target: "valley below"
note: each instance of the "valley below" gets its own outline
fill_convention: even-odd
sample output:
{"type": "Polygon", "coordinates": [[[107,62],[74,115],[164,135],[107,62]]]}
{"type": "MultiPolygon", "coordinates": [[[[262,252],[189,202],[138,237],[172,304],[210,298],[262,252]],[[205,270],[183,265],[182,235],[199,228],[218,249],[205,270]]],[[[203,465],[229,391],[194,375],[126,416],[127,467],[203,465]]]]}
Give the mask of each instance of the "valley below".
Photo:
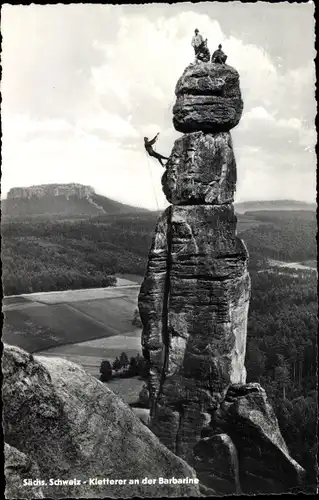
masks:
{"type": "MultiPolygon", "coordinates": [[[[100,378],[100,366],[102,360],[107,360],[111,363],[124,352],[129,358],[141,353],[141,329],[133,326],[132,321],[137,304],[139,285],[127,279],[130,275],[117,278],[117,287],[98,289],[79,290],[23,295],[16,297],[5,297],[3,303],[3,309],[5,317],[5,325],[3,331],[3,341],[9,344],[17,345],[30,352],[39,355],[54,358],[62,358],[82,366],[85,370],[96,378],[100,378]]],[[[138,376],[129,378],[114,378],[107,383],[111,390],[120,396],[127,404],[136,402],[144,382],[138,376]]],[[[133,277],[138,280],[138,276],[133,277]]]]}
{"type": "MultiPolygon", "coordinates": [[[[137,299],[146,266],[148,253],[159,214],[154,212],[127,213],[60,217],[6,217],[2,223],[2,251],[4,298],[3,303],[4,323],[2,341],[8,344],[15,345],[49,360],[67,359],[79,365],[96,378],[100,377],[101,361],[107,361],[111,364],[124,352],[129,359],[141,353],[141,328],[132,325],[137,306],[137,299]]],[[[247,382],[258,382],[265,388],[276,413],[285,440],[293,457],[315,477],[316,471],[316,444],[314,440],[317,419],[316,366],[317,326],[316,213],[309,210],[257,210],[238,214],[237,234],[245,241],[249,254],[248,266],[252,284],[248,323],[246,356],[247,382]]],[[[124,378],[112,376],[105,384],[128,404],[135,403],[144,382],[139,376],[124,378]]]]}

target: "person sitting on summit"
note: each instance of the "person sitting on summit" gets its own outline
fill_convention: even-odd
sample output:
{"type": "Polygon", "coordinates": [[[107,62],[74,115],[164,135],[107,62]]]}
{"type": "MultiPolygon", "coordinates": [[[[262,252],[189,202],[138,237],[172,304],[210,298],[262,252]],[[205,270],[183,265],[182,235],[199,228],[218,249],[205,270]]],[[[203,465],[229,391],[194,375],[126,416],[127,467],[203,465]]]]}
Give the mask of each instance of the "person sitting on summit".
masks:
{"type": "Polygon", "coordinates": [[[160,163],[163,168],[165,168],[165,167],[162,161],[163,159],[168,160],[168,158],[160,154],[153,150],[152,145],[155,144],[156,141],[159,135],[159,133],[157,133],[155,137],[151,140],[150,140],[146,137],[144,137],[144,145],[146,150],[149,155],[150,156],[156,158],[160,163]]]}
{"type": "Polygon", "coordinates": [[[210,52],[207,46],[207,39],[206,39],[199,48],[199,50],[197,56],[197,60],[199,60],[205,62],[209,62],[210,60],[210,52]]]}
{"type": "Polygon", "coordinates": [[[198,29],[195,29],[195,34],[192,39],[191,44],[193,46],[195,54],[196,57],[198,53],[201,45],[202,45],[204,41],[202,35],[200,34],[198,29]]]}
{"type": "Polygon", "coordinates": [[[218,49],[213,53],[211,61],[212,63],[225,64],[227,59],[227,57],[223,51],[222,49],[222,45],[220,44],[219,44],[218,49]]]}

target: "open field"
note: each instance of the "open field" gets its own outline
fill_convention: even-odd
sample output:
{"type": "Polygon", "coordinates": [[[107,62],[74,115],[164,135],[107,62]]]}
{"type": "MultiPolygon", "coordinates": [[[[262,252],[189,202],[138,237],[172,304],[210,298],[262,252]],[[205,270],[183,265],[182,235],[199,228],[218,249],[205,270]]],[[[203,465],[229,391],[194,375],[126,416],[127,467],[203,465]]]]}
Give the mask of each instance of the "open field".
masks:
{"type": "MultiPolygon", "coordinates": [[[[4,316],[3,341],[10,344],[17,345],[30,352],[43,356],[60,357],[80,365],[93,376],[99,378],[99,372],[101,361],[107,359],[111,362],[124,351],[129,358],[141,352],[141,329],[135,328],[131,324],[137,304],[139,285],[127,285],[111,288],[29,294],[15,297],[5,297],[3,302],[4,316]]],[[[106,384],[110,389],[117,394],[127,403],[136,402],[144,382],[137,377],[126,379],[114,379],[106,384]]],[[[123,280],[131,282],[126,275],[123,280]]]]}
{"type": "Polygon", "coordinates": [[[310,270],[315,271],[317,268],[317,262],[313,260],[306,261],[302,262],[286,262],[277,260],[269,259],[268,260],[269,266],[284,267],[291,269],[306,270],[310,270]]]}
{"type": "Polygon", "coordinates": [[[99,378],[99,369],[102,360],[108,360],[111,362],[124,351],[129,358],[136,355],[141,352],[141,329],[135,329],[123,335],[111,336],[88,341],[58,346],[36,352],[38,355],[47,356],[61,357],[82,366],[92,375],[99,378]]]}
{"type": "MultiPolygon", "coordinates": [[[[91,341],[74,344],[70,344],[56,347],[42,351],[37,352],[36,355],[48,357],[59,357],[75,363],[82,366],[89,374],[97,378],[100,377],[99,369],[102,360],[108,359],[111,362],[124,351],[128,357],[135,356],[141,352],[141,330],[135,330],[130,336],[126,335],[98,339],[91,341]]],[[[127,404],[138,402],[140,392],[144,384],[143,380],[137,376],[130,378],[115,378],[104,384],[109,388],[123,400],[127,404]]]]}
{"type": "Polygon", "coordinates": [[[127,274],[129,273],[124,274],[120,273],[116,273],[115,275],[117,279],[117,284],[118,286],[122,284],[122,280],[128,280],[131,284],[135,283],[140,285],[142,283],[144,276],[139,275],[135,274],[127,274]]]}
{"type": "Polygon", "coordinates": [[[125,334],[129,336],[133,329],[131,322],[137,305],[137,298],[139,291],[139,285],[132,286],[114,287],[96,289],[30,294],[17,297],[4,298],[3,305],[4,318],[3,341],[10,344],[17,345],[31,352],[42,351],[59,345],[72,344],[100,338],[105,338],[125,334]]]}

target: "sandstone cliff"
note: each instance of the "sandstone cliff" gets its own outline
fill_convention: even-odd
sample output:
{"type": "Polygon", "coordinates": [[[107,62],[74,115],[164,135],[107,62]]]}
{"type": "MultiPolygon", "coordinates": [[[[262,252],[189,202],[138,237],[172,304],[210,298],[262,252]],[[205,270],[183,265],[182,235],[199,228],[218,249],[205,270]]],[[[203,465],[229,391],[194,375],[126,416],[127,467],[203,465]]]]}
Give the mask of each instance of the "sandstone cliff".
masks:
{"type": "MultiPolygon", "coordinates": [[[[269,403],[264,389],[256,382],[245,385],[236,384],[229,387],[224,400],[213,416],[211,424],[211,432],[215,432],[218,427],[228,434],[235,446],[240,452],[240,459],[238,463],[242,491],[249,494],[264,493],[284,493],[297,486],[301,486],[305,472],[301,466],[290,456],[289,451],[279,429],[278,422],[273,409],[269,403]]],[[[212,446],[210,454],[214,455],[214,446],[212,446]]]]}
{"type": "Polygon", "coordinates": [[[4,455],[5,465],[4,472],[6,480],[6,488],[5,490],[6,498],[15,499],[22,498],[29,499],[44,498],[42,487],[39,485],[28,485],[30,478],[35,479],[40,477],[40,471],[36,463],[24,454],[15,448],[5,443],[4,450],[4,455]],[[26,481],[27,485],[23,487],[24,481],[26,481]]]}
{"type": "Polygon", "coordinates": [[[7,199],[12,199],[19,198],[23,199],[38,198],[42,198],[46,196],[65,196],[67,199],[71,196],[75,196],[80,199],[84,198],[88,198],[96,193],[92,187],[74,183],[69,184],[50,184],[38,185],[27,187],[17,187],[11,188],[7,195],[7,199]]]}
{"type": "Polygon", "coordinates": [[[192,205],[197,204],[224,204],[233,202],[236,183],[236,166],[230,134],[226,132],[211,134],[205,134],[200,131],[183,135],[180,139],[176,140],[164,174],[162,180],[163,190],[167,198],[171,203],[192,205]]]}
{"type": "MultiPolygon", "coordinates": [[[[148,385],[150,415],[149,424],[151,429],[168,448],[191,464],[197,472],[205,494],[272,493],[288,491],[302,482],[303,470],[290,456],[279,429],[277,420],[264,392],[258,384],[246,385],[245,357],[248,310],[250,294],[250,280],[247,268],[248,253],[244,244],[236,235],[236,220],[233,204],[237,173],[230,131],[240,120],[243,108],[237,70],[227,65],[200,63],[186,68],[176,87],[176,103],[173,109],[173,125],[185,135],[176,140],[162,179],[163,192],[172,204],[159,218],[150,250],[146,274],[139,293],[139,309],[143,325],[142,341],[143,353],[150,366],[148,385]]],[[[141,400],[147,401],[144,388],[141,400]]]]}
{"type": "Polygon", "coordinates": [[[5,345],[3,357],[3,415],[4,435],[7,445],[5,449],[6,498],[61,498],[65,497],[100,498],[162,497],[199,496],[198,486],[192,484],[142,485],[143,478],[197,478],[192,468],[165,448],[151,432],[119,398],[102,383],[89,375],[77,365],[61,359],[40,357],[34,357],[17,347],[5,345]],[[52,486],[48,485],[23,487],[20,481],[25,478],[40,479],[77,479],[83,482],[77,486],[68,485],[52,486]],[[89,485],[89,478],[126,479],[126,485],[89,485]],[[128,485],[128,479],[140,479],[140,484],[128,485]]]}
{"type": "Polygon", "coordinates": [[[250,281],[247,269],[247,251],[244,244],[236,235],[236,218],[232,204],[236,183],[236,164],[229,130],[239,122],[243,106],[239,85],[239,75],[233,67],[202,63],[187,67],[176,86],[177,101],[173,109],[173,122],[176,129],[186,133],[175,143],[162,180],[164,193],[173,204],[160,218],[150,251],[147,271],[139,294],[139,306],[143,327],[143,351],[151,366],[149,381],[151,404],[151,428],[170,449],[187,460],[191,460],[193,447],[200,439],[202,430],[209,420],[209,413],[218,407],[230,383],[245,383],[246,377],[244,362],[246,343],[247,318],[250,290],[250,281]]]}
{"type": "Polygon", "coordinates": [[[68,184],[46,184],[27,187],[17,187],[10,189],[6,199],[1,201],[1,207],[3,215],[7,216],[20,217],[38,215],[61,215],[65,216],[82,215],[92,215],[143,212],[148,210],[137,207],[129,206],[95,193],[95,191],[92,187],[80,184],[72,183],[68,184]]]}
{"type": "Polygon", "coordinates": [[[238,124],[242,114],[243,106],[239,84],[239,75],[237,71],[230,66],[217,64],[205,63],[194,65],[189,65],[177,83],[175,91],[177,98],[173,111],[173,123],[176,130],[185,133],[197,131],[210,132],[226,132],[238,124]]]}

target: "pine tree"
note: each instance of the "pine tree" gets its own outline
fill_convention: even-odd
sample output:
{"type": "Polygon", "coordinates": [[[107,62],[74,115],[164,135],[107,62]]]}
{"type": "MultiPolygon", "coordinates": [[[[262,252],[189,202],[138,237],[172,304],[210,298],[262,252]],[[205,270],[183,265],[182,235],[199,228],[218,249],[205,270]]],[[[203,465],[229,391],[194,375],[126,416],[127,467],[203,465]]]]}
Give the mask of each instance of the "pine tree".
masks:
{"type": "Polygon", "coordinates": [[[112,366],[113,370],[117,372],[118,371],[121,369],[121,365],[120,361],[117,356],[116,359],[114,361],[112,366]]]}
{"type": "Polygon", "coordinates": [[[277,355],[278,363],[277,367],[275,369],[275,378],[276,382],[281,390],[282,390],[282,395],[284,402],[286,398],[286,389],[290,381],[290,375],[288,366],[286,361],[282,355],[277,355]]]}
{"type": "Polygon", "coordinates": [[[129,368],[129,372],[131,376],[136,376],[138,373],[138,365],[137,361],[135,357],[131,357],[130,360],[129,368]]]}
{"type": "Polygon", "coordinates": [[[100,374],[100,379],[102,382],[106,382],[112,379],[112,368],[111,363],[107,360],[103,360],[101,363],[100,367],[100,371],[101,375],[100,374]]]}
{"type": "Polygon", "coordinates": [[[129,365],[129,361],[127,356],[125,352],[122,352],[120,356],[120,361],[119,359],[121,366],[121,367],[125,368],[129,365]]]}

